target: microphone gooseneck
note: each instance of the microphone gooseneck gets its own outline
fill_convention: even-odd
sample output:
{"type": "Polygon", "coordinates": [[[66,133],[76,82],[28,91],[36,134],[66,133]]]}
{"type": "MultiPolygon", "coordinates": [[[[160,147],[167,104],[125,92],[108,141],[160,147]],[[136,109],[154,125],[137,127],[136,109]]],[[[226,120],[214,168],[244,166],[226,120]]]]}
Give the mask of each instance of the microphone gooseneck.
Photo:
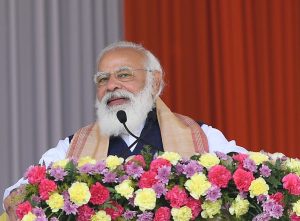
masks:
{"type": "Polygon", "coordinates": [[[126,112],[123,110],[119,110],[116,115],[117,115],[117,117],[120,123],[122,123],[127,132],[132,136],[137,139],[139,139],[139,137],[133,134],[128,128],[126,124],[127,118],[126,112]]]}

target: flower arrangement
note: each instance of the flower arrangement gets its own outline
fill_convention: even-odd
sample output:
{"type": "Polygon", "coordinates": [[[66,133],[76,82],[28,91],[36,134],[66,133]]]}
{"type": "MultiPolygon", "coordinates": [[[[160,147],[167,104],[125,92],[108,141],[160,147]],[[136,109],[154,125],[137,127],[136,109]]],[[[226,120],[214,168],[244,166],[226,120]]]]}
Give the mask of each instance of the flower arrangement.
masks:
{"type": "Polygon", "coordinates": [[[221,220],[300,220],[300,161],[279,155],[272,155],[261,152],[250,152],[246,154],[239,154],[207,153],[193,156],[189,159],[182,158],[179,154],[171,152],[163,152],[154,157],[147,150],[141,155],[136,155],[125,160],[116,156],[108,156],[105,160],[97,162],[89,157],[81,158],[77,160],[71,159],[62,160],[52,163],[47,169],[44,165],[32,166],[27,170],[25,176],[28,180],[24,201],[17,206],[16,213],[19,219],[23,221],[44,220],[54,221],[58,220],[101,221],[117,220],[158,221],[180,221],[214,219],[221,220]]]}

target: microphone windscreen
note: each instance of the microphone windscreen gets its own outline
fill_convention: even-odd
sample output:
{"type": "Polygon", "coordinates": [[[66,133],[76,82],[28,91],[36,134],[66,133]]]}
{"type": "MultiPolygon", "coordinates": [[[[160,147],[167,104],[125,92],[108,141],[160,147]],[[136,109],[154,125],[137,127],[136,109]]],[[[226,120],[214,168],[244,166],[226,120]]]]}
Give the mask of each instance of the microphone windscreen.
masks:
{"type": "Polygon", "coordinates": [[[117,115],[117,119],[118,117],[119,122],[123,124],[126,123],[127,119],[127,116],[125,111],[123,110],[119,110],[116,115],[117,115]]]}

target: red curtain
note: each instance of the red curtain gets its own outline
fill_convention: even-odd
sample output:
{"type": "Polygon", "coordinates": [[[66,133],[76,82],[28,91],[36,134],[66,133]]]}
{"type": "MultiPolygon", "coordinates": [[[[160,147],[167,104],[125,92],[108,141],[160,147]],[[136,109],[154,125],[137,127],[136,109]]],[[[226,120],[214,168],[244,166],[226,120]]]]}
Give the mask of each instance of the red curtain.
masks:
{"type": "Polygon", "coordinates": [[[141,43],[159,58],[165,70],[167,84],[162,98],[174,111],[191,116],[195,119],[203,121],[221,130],[228,139],[235,139],[238,144],[252,150],[265,150],[271,152],[282,152],[289,156],[300,157],[300,133],[298,127],[300,120],[300,0],[191,0],[187,1],[179,0],[125,0],[124,4],[125,24],[125,39],[141,43]]]}

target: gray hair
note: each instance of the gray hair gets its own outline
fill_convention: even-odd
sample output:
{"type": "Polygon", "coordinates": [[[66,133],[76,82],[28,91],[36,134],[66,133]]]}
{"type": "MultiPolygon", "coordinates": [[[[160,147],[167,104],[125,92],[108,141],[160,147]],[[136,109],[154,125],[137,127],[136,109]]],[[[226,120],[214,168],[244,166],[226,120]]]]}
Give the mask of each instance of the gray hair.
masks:
{"type": "MultiPolygon", "coordinates": [[[[161,78],[160,87],[158,92],[156,96],[159,96],[162,92],[165,85],[163,77],[164,77],[164,73],[159,61],[153,54],[153,53],[148,50],[141,45],[133,42],[124,41],[120,41],[111,44],[106,47],[102,50],[98,56],[97,61],[97,66],[104,55],[109,52],[118,49],[132,49],[143,54],[145,56],[146,60],[146,66],[145,68],[152,71],[157,71],[161,74],[161,78]]],[[[149,75],[152,72],[148,72],[149,75]]]]}

